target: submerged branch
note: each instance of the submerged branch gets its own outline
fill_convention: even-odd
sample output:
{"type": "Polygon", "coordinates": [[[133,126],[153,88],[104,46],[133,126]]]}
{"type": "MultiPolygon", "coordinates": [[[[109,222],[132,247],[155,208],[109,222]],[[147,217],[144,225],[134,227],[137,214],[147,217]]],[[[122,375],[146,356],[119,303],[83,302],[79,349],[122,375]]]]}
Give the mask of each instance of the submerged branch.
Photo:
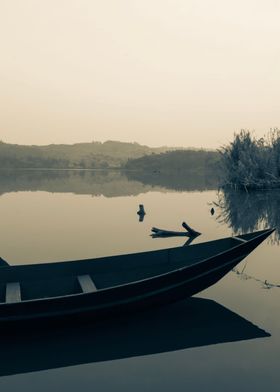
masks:
{"type": "Polygon", "coordinates": [[[186,236],[192,238],[194,238],[200,235],[202,233],[197,232],[184,222],[183,221],[182,226],[185,228],[186,232],[174,231],[152,227],[151,231],[154,233],[150,235],[154,238],[161,237],[181,236],[186,236]]]}
{"type": "Polygon", "coordinates": [[[250,275],[245,273],[244,270],[244,269],[240,272],[237,268],[233,268],[232,271],[242,279],[247,280],[254,280],[254,281],[262,284],[264,289],[279,288],[280,288],[280,284],[276,284],[268,282],[267,280],[263,280],[250,275]]]}

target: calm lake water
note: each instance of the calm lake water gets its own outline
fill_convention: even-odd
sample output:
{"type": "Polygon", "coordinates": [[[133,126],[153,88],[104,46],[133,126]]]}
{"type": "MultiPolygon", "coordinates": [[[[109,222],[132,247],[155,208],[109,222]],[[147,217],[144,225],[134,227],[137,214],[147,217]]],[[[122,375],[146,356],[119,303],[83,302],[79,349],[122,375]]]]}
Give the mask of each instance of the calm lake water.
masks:
{"type": "MultiPolygon", "coordinates": [[[[254,251],[249,257],[217,284],[185,302],[127,317],[123,316],[110,321],[45,333],[33,332],[5,343],[1,348],[0,371],[0,391],[149,391],[252,391],[277,390],[279,384],[280,322],[280,264],[279,233],[277,232],[254,251]]],[[[218,192],[215,179],[198,175],[185,175],[180,178],[164,176],[159,173],[144,176],[134,173],[75,171],[13,171],[0,173],[0,256],[11,264],[20,264],[88,258],[180,246],[184,245],[184,237],[155,239],[150,236],[152,226],[180,231],[183,220],[203,234],[193,242],[202,242],[272,226],[280,227],[280,192],[275,191],[251,194],[218,192]],[[144,204],[147,213],[143,222],[139,222],[136,212],[139,204],[144,204]],[[209,212],[213,206],[215,211],[214,216],[209,212]]]]}

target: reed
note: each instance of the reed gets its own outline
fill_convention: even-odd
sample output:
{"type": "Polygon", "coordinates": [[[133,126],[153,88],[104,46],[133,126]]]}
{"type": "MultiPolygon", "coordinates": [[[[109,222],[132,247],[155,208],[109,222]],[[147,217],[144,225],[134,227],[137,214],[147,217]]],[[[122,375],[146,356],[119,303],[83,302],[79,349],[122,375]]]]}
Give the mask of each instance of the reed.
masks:
{"type": "Polygon", "coordinates": [[[253,189],[267,189],[280,187],[280,131],[277,127],[270,130],[265,137],[258,139],[248,130],[241,130],[241,132],[234,135],[234,140],[228,146],[222,147],[219,151],[221,155],[221,163],[223,175],[222,180],[222,186],[237,189],[242,189],[247,191],[253,189]]]}

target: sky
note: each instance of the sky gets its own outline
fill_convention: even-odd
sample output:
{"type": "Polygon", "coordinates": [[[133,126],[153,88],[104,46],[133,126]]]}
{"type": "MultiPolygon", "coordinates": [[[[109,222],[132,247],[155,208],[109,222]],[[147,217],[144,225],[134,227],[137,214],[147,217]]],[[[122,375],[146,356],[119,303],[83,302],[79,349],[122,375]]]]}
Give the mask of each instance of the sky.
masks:
{"type": "Polygon", "coordinates": [[[0,139],[6,142],[24,144],[68,143],[113,140],[130,141],[153,146],[169,145],[174,146],[217,148],[232,140],[234,132],[244,129],[254,130],[257,137],[261,137],[271,128],[280,126],[280,0],[69,0],[0,0],[0,139]]]}

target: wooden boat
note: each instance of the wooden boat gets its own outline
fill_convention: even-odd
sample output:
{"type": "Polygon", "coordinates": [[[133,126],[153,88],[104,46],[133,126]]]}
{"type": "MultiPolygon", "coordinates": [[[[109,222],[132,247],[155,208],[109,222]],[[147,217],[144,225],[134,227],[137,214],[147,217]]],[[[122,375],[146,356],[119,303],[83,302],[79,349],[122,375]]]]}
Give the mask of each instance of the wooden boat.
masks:
{"type": "Polygon", "coordinates": [[[107,314],[176,301],[200,292],[218,281],[261,243],[266,238],[275,230],[273,228],[249,234],[226,238],[194,245],[147,252],[83,260],[53,263],[10,266],[3,262],[0,271],[0,323],[19,321],[73,318],[82,316],[95,318],[107,314]]]}

